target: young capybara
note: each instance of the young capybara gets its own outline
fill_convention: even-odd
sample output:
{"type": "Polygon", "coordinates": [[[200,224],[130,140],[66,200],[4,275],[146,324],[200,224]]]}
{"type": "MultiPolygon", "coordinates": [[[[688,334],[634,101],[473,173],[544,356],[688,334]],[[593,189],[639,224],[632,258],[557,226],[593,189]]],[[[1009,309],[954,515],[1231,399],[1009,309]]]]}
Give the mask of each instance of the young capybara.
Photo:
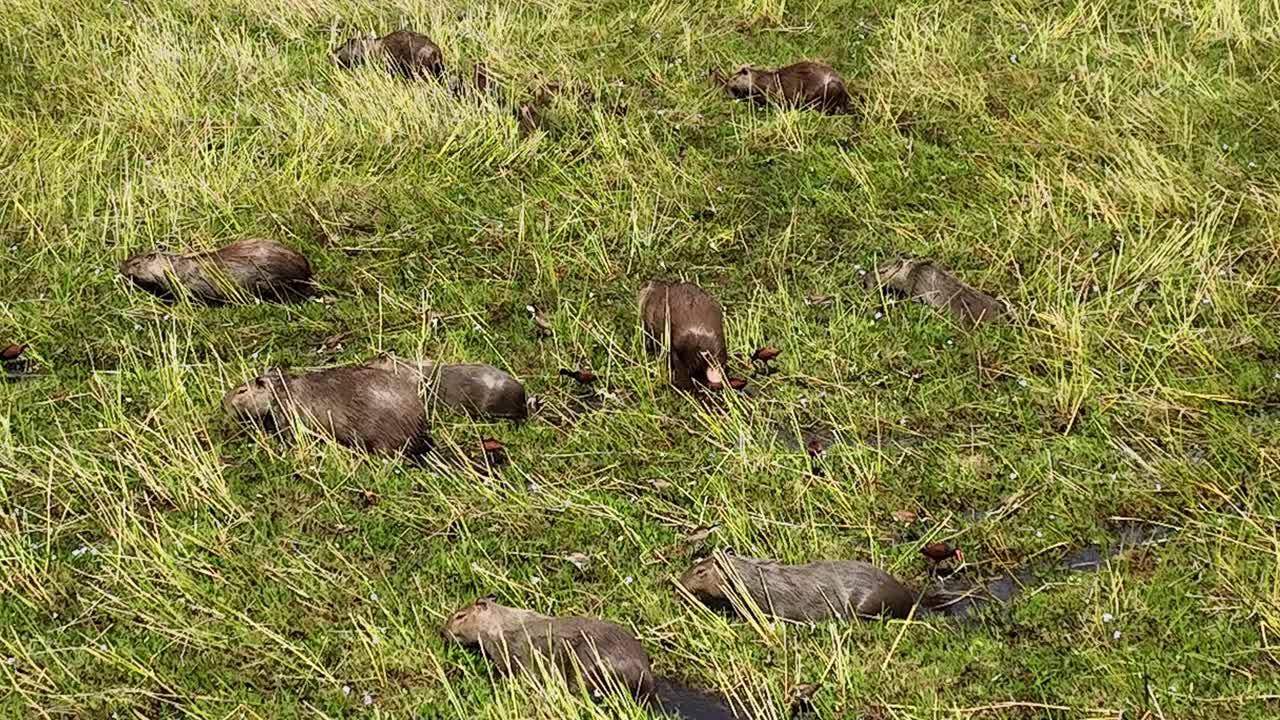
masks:
{"type": "Polygon", "coordinates": [[[332,60],[343,69],[352,69],[372,60],[379,60],[388,64],[392,71],[406,78],[440,77],[444,71],[443,57],[440,48],[427,36],[409,30],[398,30],[379,38],[370,33],[356,36],[332,51],[332,60]]]}
{"type": "Polygon", "coordinates": [[[351,366],[293,375],[277,368],[270,369],[246,383],[228,392],[223,399],[223,408],[234,418],[255,423],[290,440],[300,428],[330,437],[345,446],[374,453],[420,459],[432,448],[424,404],[419,393],[420,380],[416,377],[363,366],[351,366]]]}
{"type": "Polygon", "coordinates": [[[883,263],[873,275],[868,275],[866,282],[873,287],[877,283],[882,287],[904,294],[910,298],[928,305],[949,311],[957,320],[969,326],[1005,320],[1006,308],[999,300],[964,283],[950,273],[938,267],[930,261],[900,258],[883,263]]]}
{"type": "Polygon", "coordinates": [[[640,699],[648,699],[654,692],[654,680],[647,651],[626,628],[605,620],[583,617],[550,617],[530,610],[503,606],[491,598],[482,598],[456,612],[447,622],[443,631],[446,638],[464,646],[477,649],[506,675],[522,672],[533,674],[551,673],[595,698],[611,691],[623,690],[640,699]]]}
{"type": "Polygon", "coordinates": [[[492,366],[481,364],[437,364],[430,360],[407,360],[385,353],[366,362],[366,366],[401,373],[409,373],[423,382],[428,392],[428,400],[437,401],[459,412],[475,417],[488,417],[523,420],[529,414],[525,388],[511,375],[492,366]]]}
{"type": "Polygon", "coordinates": [[[647,350],[652,354],[665,347],[668,351],[672,384],[681,390],[692,390],[699,383],[715,389],[722,387],[728,359],[721,306],[714,298],[694,284],[650,281],[639,290],[640,313],[647,350]]]}
{"type": "Polygon", "coordinates": [[[457,611],[445,624],[442,633],[448,640],[478,651],[507,675],[522,673],[540,676],[544,673],[559,678],[595,700],[612,691],[626,693],[662,714],[687,720],[736,720],[744,716],[734,714],[724,699],[716,694],[653,675],[649,657],[643,646],[630,631],[617,624],[597,618],[548,616],[526,609],[503,606],[491,598],[483,598],[457,611]]]}
{"type": "Polygon", "coordinates": [[[263,239],[249,239],[234,242],[216,251],[190,254],[173,254],[156,251],[131,257],[119,266],[119,272],[136,286],[160,297],[172,299],[182,295],[209,303],[222,303],[245,299],[251,296],[275,300],[288,300],[308,294],[312,288],[310,264],[304,256],[295,250],[275,241],[263,239]]]}
{"type": "Polygon", "coordinates": [[[770,103],[787,106],[816,108],[831,113],[842,113],[849,109],[850,97],[843,79],[830,65],[805,61],[772,70],[744,66],[726,80],[724,85],[729,94],[736,99],[753,101],[758,104],[770,103]]]}
{"type": "Polygon", "coordinates": [[[679,584],[692,595],[711,607],[730,609],[740,583],[748,598],[764,615],[801,622],[885,615],[897,618],[908,617],[917,596],[891,575],[868,563],[856,561],[823,561],[795,565],[731,555],[721,555],[698,560],[679,578],[679,584]]]}

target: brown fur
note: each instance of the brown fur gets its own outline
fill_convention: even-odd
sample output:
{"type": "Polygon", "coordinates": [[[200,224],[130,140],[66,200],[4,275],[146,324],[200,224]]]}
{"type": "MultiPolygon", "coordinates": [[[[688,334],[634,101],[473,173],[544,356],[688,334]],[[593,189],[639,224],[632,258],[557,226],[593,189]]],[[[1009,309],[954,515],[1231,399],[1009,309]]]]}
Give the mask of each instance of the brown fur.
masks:
{"type": "Polygon", "coordinates": [[[986,322],[996,322],[1004,320],[1006,310],[1003,304],[995,298],[964,283],[948,272],[928,261],[904,259],[898,259],[883,264],[868,280],[931,306],[947,310],[960,321],[971,326],[986,322]]]}
{"type": "Polygon", "coordinates": [[[447,621],[443,631],[446,638],[467,647],[476,648],[505,674],[550,672],[595,698],[614,689],[624,689],[639,699],[648,699],[654,692],[654,679],[647,653],[639,641],[625,628],[605,620],[583,617],[551,617],[525,609],[506,607],[489,598],[483,598],[457,612],[447,621]]]}
{"type": "Polygon", "coordinates": [[[288,438],[294,436],[296,423],[307,429],[333,438],[342,445],[375,453],[419,457],[429,451],[431,446],[424,406],[419,394],[418,378],[374,368],[356,366],[336,368],[298,375],[289,375],[278,369],[272,369],[225,394],[223,408],[234,417],[257,423],[288,438]]]}
{"type": "Polygon", "coordinates": [[[665,339],[670,338],[669,353],[671,381],[678,389],[691,390],[699,383],[717,387],[714,377],[717,373],[723,378],[728,359],[721,306],[714,298],[694,284],[650,281],[639,292],[640,313],[647,351],[654,353],[665,346],[665,339]],[[713,377],[707,376],[710,369],[713,377]]]}
{"type": "Polygon", "coordinates": [[[160,297],[171,298],[184,294],[193,299],[213,303],[222,303],[254,296],[270,299],[284,300],[307,294],[311,288],[311,268],[306,258],[296,251],[278,242],[262,239],[250,239],[234,242],[216,251],[181,255],[158,252],[152,252],[131,257],[119,266],[119,272],[137,286],[160,297]]]}
{"type": "Polygon", "coordinates": [[[491,417],[523,420],[529,414],[525,387],[509,374],[492,366],[480,364],[437,364],[429,360],[406,360],[390,354],[383,354],[366,362],[366,366],[398,373],[409,373],[423,381],[428,392],[428,398],[472,417],[491,417]]]}
{"type": "Polygon", "coordinates": [[[915,601],[915,595],[891,575],[867,563],[856,561],[822,561],[798,565],[786,565],[779,562],[728,555],[697,560],[679,579],[680,585],[706,604],[723,608],[730,606],[739,580],[747,596],[765,615],[802,622],[884,615],[900,618],[908,616],[915,601]]]}
{"type": "Polygon", "coordinates": [[[759,104],[773,103],[783,105],[814,108],[833,113],[849,111],[850,97],[844,81],[830,65],[805,61],[772,70],[748,67],[743,67],[723,83],[731,96],[740,100],[750,100],[759,104]]]}
{"type": "Polygon", "coordinates": [[[440,77],[445,71],[441,49],[427,36],[407,30],[397,30],[378,39],[369,34],[352,38],[332,52],[333,61],[341,67],[351,69],[360,66],[374,58],[381,59],[388,63],[392,71],[406,78],[440,77]]]}

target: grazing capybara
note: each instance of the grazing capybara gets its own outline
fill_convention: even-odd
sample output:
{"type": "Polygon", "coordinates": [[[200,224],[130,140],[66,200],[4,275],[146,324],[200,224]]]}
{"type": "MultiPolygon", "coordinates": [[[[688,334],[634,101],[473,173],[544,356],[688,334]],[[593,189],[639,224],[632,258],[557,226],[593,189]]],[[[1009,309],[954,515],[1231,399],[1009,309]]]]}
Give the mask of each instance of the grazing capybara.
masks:
{"type": "Polygon", "coordinates": [[[270,369],[226,394],[223,399],[223,408],[235,418],[255,423],[286,438],[292,438],[301,429],[332,438],[344,446],[375,453],[420,459],[432,448],[424,405],[419,392],[420,380],[406,373],[399,374],[376,368],[351,366],[293,375],[277,368],[270,369]]]}
{"type": "Polygon", "coordinates": [[[848,112],[850,97],[843,79],[830,65],[805,61],[772,70],[744,66],[723,82],[729,94],[738,100],[749,100],[759,104],[769,103],[787,106],[816,108],[831,113],[848,112]]]}
{"type": "Polygon", "coordinates": [[[223,303],[255,297],[276,300],[294,299],[310,293],[312,272],[308,260],[299,252],[275,241],[263,239],[248,239],[234,242],[216,251],[190,254],[173,254],[156,251],[131,257],[120,265],[119,272],[136,286],[160,297],[173,298],[183,295],[209,303],[223,303]]]}
{"type": "Polygon", "coordinates": [[[613,690],[625,690],[640,699],[649,697],[654,691],[654,680],[647,652],[637,639],[626,629],[614,623],[599,619],[583,617],[551,617],[529,610],[504,606],[489,598],[483,598],[455,613],[443,628],[446,638],[464,646],[477,648],[505,674],[551,672],[594,696],[613,690]]]}
{"type": "Polygon", "coordinates": [[[683,390],[692,390],[699,383],[718,390],[724,381],[724,373],[728,359],[721,306],[714,298],[694,284],[649,281],[639,291],[640,312],[646,347],[652,353],[664,348],[668,349],[672,385],[683,390]]]}
{"type": "Polygon", "coordinates": [[[908,617],[917,596],[891,575],[875,566],[859,561],[821,561],[797,565],[787,565],[775,561],[727,555],[699,559],[680,577],[679,582],[684,589],[707,605],[723,609],[730,608],[740,582],[748,598],[764,615],[803,622],[883,615],[899,618],[908,617]]]}
{"type": "Polygon", "coordinates": [[[457,411],[475,417],[490,417],[510,419],[525,419],[529,413],[525,388],[511,375],[497,368],[482,364],[438,364],[430,360],[407,360],[385,353],[366,362],[367,366],[399,373],[409,373],[421,379],[428,392],[428,399],[437,401],[457,411]]]}
{"type": "Polygon", "coordinates": [[[406,78],[440,77],[444,71],[443,57],[440,48],[427,36],[409,30],[398,30],[379,38],[367,33],[354,37],[332,51],[333,62],[345,69],[352,69],[372,60],[386,63],[392,71],[406,78]]]}
{"type": "Polygon", "coordinates": [[[938,267],[930,261],[911,259],[895,259],[881,265],[874,274],[867,277],[867,284],[873,286],[878,285],[903,294],[914,300],[948,311],[962,323],[971,326],[983,323],[999,322],[1006,319],[1006,308],[999,300],[964,283],[950,273],[938,267]]]}
{"type": "Polygon", "coordinates": [[[539,677],[545,674],[561,679],[596,700],[611,692],[626,693],[666,715],[691,720],[733,720],[737,717],[720,696],[662,678],[655,678],[647,652],[635,636],[623,626],[598,618],[548,616],[526,609],[503,606],[491,598],[482,598],[456,612],[446,623],[442,632],[446,639],[478,651],[506,674],[524,673],[539,677]]]}

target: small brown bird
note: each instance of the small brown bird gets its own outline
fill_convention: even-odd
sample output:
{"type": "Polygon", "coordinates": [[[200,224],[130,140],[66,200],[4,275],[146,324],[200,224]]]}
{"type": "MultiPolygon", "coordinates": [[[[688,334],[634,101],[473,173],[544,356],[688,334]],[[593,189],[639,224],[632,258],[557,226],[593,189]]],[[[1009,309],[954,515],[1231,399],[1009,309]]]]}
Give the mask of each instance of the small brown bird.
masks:
{"type": "Polygon", "coordinates": [[[27,348],[27,345],[19,345],[15,344],[0,349],[0,360],[5,361],[12,361],[18,359],[27,348]]]}
{"type": "Polygon", "coordinates": [[[754,362],[761,362],[766,363],[776,358],[782,354],[782,350],[774,347],[766,346],[762,346],[753,352],[751,359],[754,362]]]}
{"type": "Polygon", "coordinates": [[[770,362],[782,354],[782,350],[778,348],[767,346],[762,346],[753,352],[750,359],[753,365],[757,366],[757,371],[761,374],[768,375],[775,371],[769,365],[770,362]]]}
{"type": "Polygon", "coordinates": [[[954,547],[947,543],[943,542],[926,544],[921,550],[921,553],[935,563],[940,563],[953,558],[963,563],[963,553],[959,547],[954,547]]]}
{"type": "Polygon", "coordinates": [[[530,314],[531,318],[538,329],[540,335],[549,336],[553,334],[552,327],[545,315],[543,311],[532,305],[527,305],[526,309],[530,314]]]}
{"type": "Polygon", "coordinates": [[[570,378],[579,384],[584,385],[589,385],[597,380],[598,376],[588,370],[573,370],[562,368],[558,371],[560,376],[570,378]]]}
{"type": "Polygon", "coordinates": [[[491,467],[499,465],[504,463],[506,459],[505,447],[503,443],[493,438],[484,438],[481,443],[486,462],[491,467]]]}
{"type": "Polygon", "coordinates": [[[788,694],[788,702],[791,718],[795,719],[814,716],[816,711],[813,701],[821,687],[821,683],[807,683],[794,686],[788,694]]]}

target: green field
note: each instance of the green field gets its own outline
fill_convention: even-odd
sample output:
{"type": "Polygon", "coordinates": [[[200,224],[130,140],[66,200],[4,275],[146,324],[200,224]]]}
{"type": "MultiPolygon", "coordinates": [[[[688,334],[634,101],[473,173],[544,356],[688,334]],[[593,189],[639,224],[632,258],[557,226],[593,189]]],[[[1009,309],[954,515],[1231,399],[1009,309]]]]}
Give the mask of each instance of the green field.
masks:
{"type": "Polygon", "coordinates": [[[1280,711],[1280,11],[1275,0],[787,2],[783,0],[480,2],[397,0],[5,0],[0,25],[0,344],[29,343],[25,380],[0,384],[0,716],[17,718],[646,717],[643,708],[604,706],[495,676],[490,665],[439,638],[447,614],[481,594],[548,613],[601,615],[635,629],[660,673],[726,694],[780,720],[795,685],[819,682],[818,718],[1276,718],[1280,711]],[[432,472],[310,441],[292,447],[238,427],[219,410],[221,394],[270,365],[310,368],[360,361],[381,350],[508,369],[544,402],[540,416],[520,425],[435,418],[437,443],[473,454],[483,436],[506,442],[511,462],[489,478],[461,467],[432,472]],[[919,588],[929,580],[920,544],[939,539],[963,545],[973,581],[1028,567],[1038,579],[1012,602],[964,623],[942,618],[809,626],[731,621],[675,597],[672,580],[692,559],[719,548],[796,563],[825,557],[872,560],[919,588]],[[322,291],[306,304],[169,305],[125,285],[114,270],[127,256],[156,247],[207,250],[250,236],[284,241],[309,255],[322,291]],[[723,300],[737,373],[759,344],[783,347],[778,373],[705,403],[672,391],[641,343],[634,293],[647,277],[693,279],[723,300]],[[523,138],[502,102],[461,99],[442,86],[332,68],[326,53],[353,32],[401,27],[430,34],[456,73],[485,61],[518,102],[557,85],[544,130],[523,138]],[[852,115],[749,108],[717,92],[707,70],[806,59],[830,61],[861,97],[852,115]],[[897,254],[932,258],[1013,307],[1013,323],[968,331],[932,308],[863,290],[862,273],[897,254]],[[1167,528],[1164,542],[1121,552],[1096,574],[1055,570],[1076,549],[1109,543],[1126,517],[1167,528]],[[591,367],[604,378],[597,410],[586,412],[557,367],[591,367]],[[816,434],[834,441],[815,472],[797,440],[816,434]],[[543,309],[553,334],[541,337],[525,306],[543,309]],[[564,557],[589,555],[585,572],[564,557]]]}

